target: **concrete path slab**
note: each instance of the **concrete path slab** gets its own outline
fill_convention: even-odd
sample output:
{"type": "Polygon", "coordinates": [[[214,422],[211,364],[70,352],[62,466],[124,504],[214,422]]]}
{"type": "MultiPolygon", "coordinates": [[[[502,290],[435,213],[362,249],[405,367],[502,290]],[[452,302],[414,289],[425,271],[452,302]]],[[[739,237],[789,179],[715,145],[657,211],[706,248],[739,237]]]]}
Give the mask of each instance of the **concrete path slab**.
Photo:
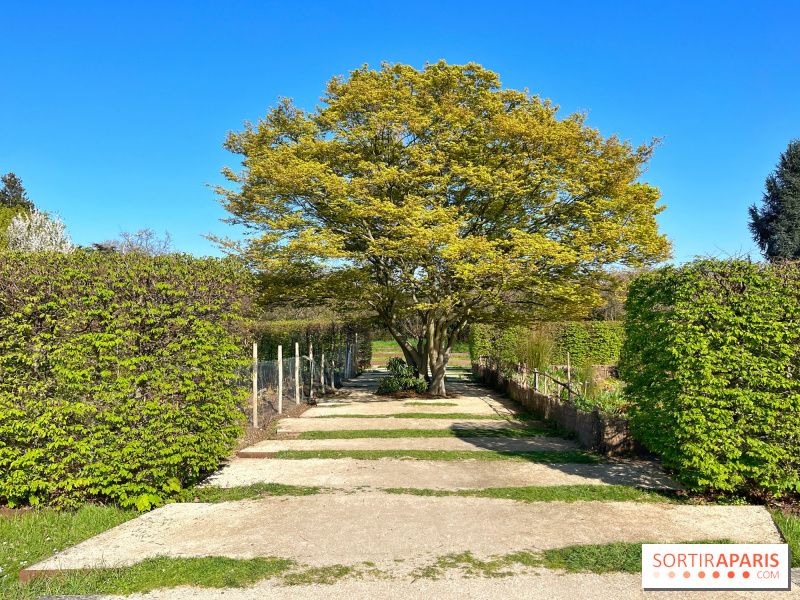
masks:
{"type": "Polygon", "coordinates": [[[302,418],[324,417],[334,415],[386,415],[414,413],[427,413],[440,414],[457,413],[483,416],[488,415],[500,415],[506,417],[512,417],[514,413],[512,409],[489,399],[473,398],[447,399],[441,401],[455,404],[451,406],[442,406],[430,405],[426,406],[412,405],[405,406],[407,402],[413,402],[418,401],[413,399],[394,400],[373,396],[374,400],[363,400],[347,402],[343,401],[332,407],[323,407],[319,406],[311,408],[304,413],[302,418]]]}
{"type": "Polygon", "coordinates": [[[261,452],[268,453],[289,450],[433,450],[456,451],[565,451],[578,450],[579,446],[575,442],[555,437],[510,438],[490,437],[462,438],[373,438],[301,440],[266,440],[247,447],[246,452],[261,452]]]}
{"type": "MultiPolygon", "coordinates": [[[[262,600],[385,600],[481,600],[494,599],[535,600],[748,600],[783,600],[800,598],[800,586],[793,584],[791,591],[769,592],[746,591],[684,592],[679,591],[646,592],[641,589],[641,576],[637,574],[570,574],[542,571],[534,574],[490,579],[449,577],[441,580],[420,579],[390,580],[371,580],[349,579],[330,585],[285,586],[272,580],[263,581],[245,589],[227,589],[223,590],[185,586],[177,588],[127,596],[127,600],[262,600]]],[[[106,600],[119,600],[119,596],[105,596],[106,600]]]]}
{"type": "Polygon", "coordinates": [[[208,480],[208,484],[223,487],[232,487],[257,483],[274,483],[303,486],[315,486],[350,489],[366,486],[376,488],[405,488],[451,490],[473,490],[498,487],[516,487],[570,485],[625,485],[656,489],[683,489],[680,485],[670,480],[656,464],[642,461],[619,462],[604,464],[543,464],[506,461],[488,462],[471,460],[459,461],[358,460],[348,459],[267,460],[235,459],[208,480]]]}
{"type": "Polygon", "coordinates": [[[367,492],[355,494],[324,494],[300,497],[272,497],[259,500],[221,503],[170,504],[107,531],[32,566],[25,571],[68,570],[129,565],[156,555],[179,557],[224,556],[234,558],[287,557],[315,567],[336,564],[353,565],[368,561],[391,574],[403,575],[444,555],[469,551],[480,559],[521,550],[540,550],[571,545],[616,542],[674,542],[726,538],[739,543],[780,543],[781,538],[767,510],[752,506],[692,506],[638,503],[574,502],[526,503],[497,499],[448,497],[424,497],[367,492]]]}
{"type": "Polygon", "coordinates": [[[378,396],[373,393],[386,373],[365,373],[347,383],[342,388],[350,394],[332,403],[338,406],[329,407],[319,406],[310,409],[303,414],[302,418],[336,415],[372,415],[427,412],[439,414],[456,413],[512,416],[516,407],[513,402],[496,393],[465,379],[457,377],[448,377],[446,381],[448,392],[460,396],[453,398],[431,399],[421,398],[394,399],[378,396]],[[409,402],[447,402],[456,406],[403,406],[409,402]]]}
{"type": "Polygon", "coordinates": [[[544,423],[535,421],[477,420],[430,419],[386,418],[345,418],[325,419],[289,418],[283,419],[279,422],[277,432],[282,433],[297,433],[309,431],[371,430],[423,429],[427,430],[442,429],[462,430],[467,429],[520,429],[536,427],[544,427],[544,423]]]}

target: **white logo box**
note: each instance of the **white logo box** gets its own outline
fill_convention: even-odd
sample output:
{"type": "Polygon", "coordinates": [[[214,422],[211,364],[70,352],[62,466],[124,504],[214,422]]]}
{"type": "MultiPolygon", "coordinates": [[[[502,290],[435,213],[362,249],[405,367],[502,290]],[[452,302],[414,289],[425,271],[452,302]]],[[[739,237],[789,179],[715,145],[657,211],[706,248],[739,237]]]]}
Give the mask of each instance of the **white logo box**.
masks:
{"type": "Polygon", "coordinates": [[[642,544],[642,588],[646,590],[791,590],[791,552],[788,544],[642,544]]]}

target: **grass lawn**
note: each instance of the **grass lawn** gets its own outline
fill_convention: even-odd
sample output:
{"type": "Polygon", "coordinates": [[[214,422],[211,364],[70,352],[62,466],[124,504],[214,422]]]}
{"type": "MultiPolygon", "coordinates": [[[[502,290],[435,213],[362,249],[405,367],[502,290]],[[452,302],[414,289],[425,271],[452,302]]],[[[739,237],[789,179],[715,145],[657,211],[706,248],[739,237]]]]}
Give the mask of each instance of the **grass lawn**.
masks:
{"type": "Polygon", "coordinates": [[[508,428],[496,429],[464,428],[462,429],[407,429],[385,430],[349,430],[327,431],[309,431],[301,433],[298,439],[346,439],[369,438],[463,438],[484,437],[519,438],[550,436],[554,433],[550,430],[541,428],[530,428],[520,429],[508,428]]]}
{"type": "Polygon", "coordinates": [[[449,461],[468,460],[491,461],[508,460],[522,462],[551,463],[600,463],[605,462],[599,455],[584,451],[457,451],[423,450],[321,450],[317,451],[309,450],[289,450],[277,452],[271,460],[284,459],[297,460],[317,458],[330,459],[350,458],[362,460],[378,460],[384,458],[427,460],[449,461]]]}
{"type": "Polygon", "coordinates": [[[779,511],[771,511],[773,517],[775,521],[782,533],[784,538],[791,548],[792,567],[796,568],[800,567],[800,517],[787,515],[779,511]]]}
{"type": "Polygon", "coordinates": [[[17,587],[18,572],[26,567],[106,530],[136,517],[139,513],[134,510],[87,505],[75,510],[58,512],[50,509],[34,510],[11,517],[7,516],[0,516],[0,597],[4,598],[9,597],[11,587],[17,587]]]}
{"type": "MultiPolygon", "coordinates": [[[[382,352],[395,351],[400,353],[401,351],[399,346],[395,340],[372,340],[372,348],[373,352],[382,352]]],[[[456,342],[452,350],[453,353],[469,353],[469,344],[466,342],[456,342]]],[[[410,341],[416,348],[416,341],[410,340],[410,341]]]]}

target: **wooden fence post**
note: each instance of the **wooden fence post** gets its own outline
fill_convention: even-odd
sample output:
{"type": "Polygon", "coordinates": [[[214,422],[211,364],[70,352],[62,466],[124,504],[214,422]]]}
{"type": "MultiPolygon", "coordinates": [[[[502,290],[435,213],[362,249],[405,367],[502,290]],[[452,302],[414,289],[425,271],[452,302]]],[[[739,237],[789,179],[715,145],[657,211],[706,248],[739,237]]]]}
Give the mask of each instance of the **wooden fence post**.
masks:
{"type": "Polygon", "coordinates": [[[567,378],[568,398],[571,402],[572,400],[571,376],[570,353],[568,352],[566,353],[567,363],[567,378]]]}
{"type": "Polygon", "coordinates": [[[258,428],[258,349],[257,342],[253,342],[253,357],[252,380],[252,385],[253,403],[252,410],[253,424],[254,428],[258,428]]]}
{"type": "Polygon", "coordinates": [[[538,369],[534,369],[534,387],[537,392],[539,391],[539,386],[538,369]]]}
{"type": "Polygon", "coordinates": [[[321,373],[320,377],[321,389],[321,394],[325,394],[325,353],[323,352],[321,356],[321,373]]]}
{"type": "Polygon", "coordinates": [[[299,387],[300,365],[299,342],[295,342],[295,368],[294,372],[295,388],[295,396],[296,404],[300,404],[300,385],[299,387]]]}
{"type": "Polygon", "coordinates": [[[282,413],[282,406],[283,384],[283,366],[282,345],[278,345],[278,350],[278,414],[282,413]]]}
{"type": "Polygon", "coordinates": [[[311,404],[313,396],[313,342],[309,342],[309,353],[308,357],[309,361],[309,388],[308,403],[311,404]]]}

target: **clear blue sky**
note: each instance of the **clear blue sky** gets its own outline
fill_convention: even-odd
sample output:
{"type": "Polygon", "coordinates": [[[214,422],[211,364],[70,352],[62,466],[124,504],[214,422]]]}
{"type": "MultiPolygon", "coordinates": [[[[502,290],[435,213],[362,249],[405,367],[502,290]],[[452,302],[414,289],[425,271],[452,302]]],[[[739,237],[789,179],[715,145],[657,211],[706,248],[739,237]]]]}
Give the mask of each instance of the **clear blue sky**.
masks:
{"type": "Polygon", "coordinates": [[[501,2],[292,3],[288,2],[73,2],[4,2],[1,14],[0,172],[15,171],[39,208],[61,213],[76,243],[87,244],[145,227],[172,232],[178,249],[196,254],[216,254],[214,246],[199,234],[235,232],[218,220],[226,215],[205,184],[223,183],[219,170],[238,161],[220,147],[226,132],[264,115],[279,95],[293,97],[299,105],[313,109],[328,79],[365,63],[400,62],[417,67],[441,59],[458,64],[474,61],[500,74],[504,86],[532,91],[561,105],[563,112],[590,109],[589,122],[603,133],[637,141],[665,137],[644,179],[661,188],[667,209],[659,218],[663,232],[674,241],[676,261],[690,260],[696,254],[747,251],[755,248],[747,229],[747,205],[760,201],[765,179],[791,138],[800,137],[800,54],[797,50],[800,8],[797,2],[501,2]]]}

